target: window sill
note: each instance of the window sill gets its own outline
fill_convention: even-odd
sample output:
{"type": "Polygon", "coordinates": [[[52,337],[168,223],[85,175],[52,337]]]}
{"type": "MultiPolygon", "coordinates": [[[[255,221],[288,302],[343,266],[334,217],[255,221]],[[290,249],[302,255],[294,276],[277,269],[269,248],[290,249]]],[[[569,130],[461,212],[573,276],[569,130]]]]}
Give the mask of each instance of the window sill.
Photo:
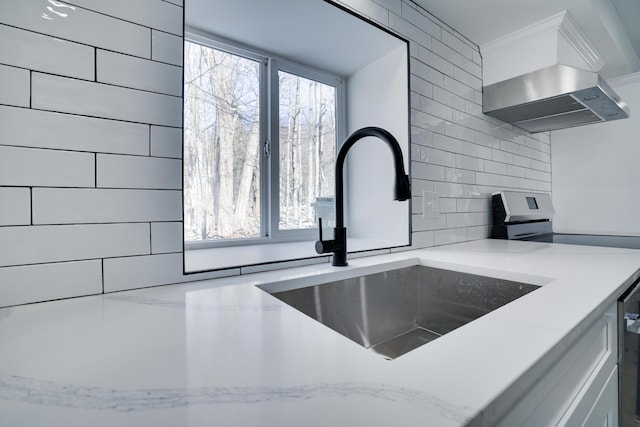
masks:
{"type": "MultiPolygon", "coordinates": [[[[315,241],[299,241],[295,242],[277,243],[255,245],[185,250],[185,273],[193,273],[239,267],[243,268],[242,273],[248,273],[272,269],[274,264],[279,268],[316,263],[329,262],[331,258],[330,254],[324,254],[320,255],[315,252],[314,245],[315,241]],[[287,265],[279,265],[275,263],[287,263],[287,265]]],[[[376,255],[382,251],[387,254],[394,247],[404,246],[396,242],[367,239],[350,238],[348,242],[349,248],[349,257],[365,256],[374,250],[376,255]]]]}

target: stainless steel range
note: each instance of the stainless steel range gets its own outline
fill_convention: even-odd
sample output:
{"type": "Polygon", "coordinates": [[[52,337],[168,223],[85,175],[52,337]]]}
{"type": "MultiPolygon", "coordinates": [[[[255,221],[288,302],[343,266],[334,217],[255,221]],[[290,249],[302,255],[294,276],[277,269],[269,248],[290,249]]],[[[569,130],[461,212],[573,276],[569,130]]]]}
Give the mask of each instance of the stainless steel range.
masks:
{"type": "MultiPolygon", "coordinates": [[[[493,221],[491,238],[554,243],[640,249],[640,237],[554,233],[552,223],[554,212],[550,196],[544,193],[534,193],[507,191],[493,193],[492,200],[493,221]]],[[[619,427],[640,427],[640,377],[638,369],[639,364],[640,330],[640,281],[637,281],[622,294],[618,301],[618,330],[619,396],[619,427]]]]}

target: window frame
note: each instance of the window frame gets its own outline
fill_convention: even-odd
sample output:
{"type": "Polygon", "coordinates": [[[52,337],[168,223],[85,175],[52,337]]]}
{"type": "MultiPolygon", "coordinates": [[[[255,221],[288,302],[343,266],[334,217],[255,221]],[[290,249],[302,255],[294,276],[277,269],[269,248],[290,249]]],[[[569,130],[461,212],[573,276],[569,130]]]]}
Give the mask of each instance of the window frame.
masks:
{"type": "Polygon", "coordinates": [[[260,124],[260,143],[261,149],[260,160],[260,237],[213,239],[190,241],[182,241],[186,250],[210,248],[265,244],[312,240],[317,237],[318,232],[316,228],[305,229],[283,230],[279,228],[280,213],[279,192],[280,175],[279,164],[279,83],[278,70],[334,87],[335,91],[335,107],[336,157],[340,147],[346,136],[346,81],[343,77],[262,51],[251,47],[209,34],[205,36],[185,30],[185,42],[195,43],[210,48],[222,51],[256,61],[260,64],[259,92],[260,124]]]}

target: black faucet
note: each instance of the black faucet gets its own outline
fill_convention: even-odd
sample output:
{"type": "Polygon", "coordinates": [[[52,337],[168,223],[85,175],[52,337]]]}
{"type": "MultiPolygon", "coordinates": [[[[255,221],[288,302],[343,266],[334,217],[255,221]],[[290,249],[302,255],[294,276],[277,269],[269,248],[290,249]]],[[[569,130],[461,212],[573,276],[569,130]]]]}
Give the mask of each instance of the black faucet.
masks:
{"type": "Polygon", "coordinates": [[[319,218],[319,239],[315,244],[315,249],[318,254],[333,252],[332,266],[347,266],[347,232],[344,226],[344,209],[343,176],[344,163],[348,150],[361,138],[372,136],[378,137],[387,143],[392,151],[395,169],[395,177],[394,200],[403,201],[411,198],[411,186],[409,178],[405,172],[402,152],[398,142],[388,131],[377,127],[365,127],[354,132],[347,138],[340,149],[336,160],[335,173],[336,225],[334,229],[334,239],[323,241],[322,236],[322,220],[319,218]]]}

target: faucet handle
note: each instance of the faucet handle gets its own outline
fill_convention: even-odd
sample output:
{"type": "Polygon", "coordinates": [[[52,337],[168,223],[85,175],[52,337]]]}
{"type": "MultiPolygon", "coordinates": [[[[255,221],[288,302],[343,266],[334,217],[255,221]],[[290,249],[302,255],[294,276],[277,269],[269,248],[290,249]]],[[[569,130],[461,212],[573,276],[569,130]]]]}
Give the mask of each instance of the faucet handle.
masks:
{"type": "Polygon", "coordinates": [[[323,240],[322,225],[322,219],[320,218],[318,219],[319,225],[319,240],[315,242],[315,249],[318,254],[333,252],[335,248],[335,240],[329,240],[325,241],[323,240]]]}

